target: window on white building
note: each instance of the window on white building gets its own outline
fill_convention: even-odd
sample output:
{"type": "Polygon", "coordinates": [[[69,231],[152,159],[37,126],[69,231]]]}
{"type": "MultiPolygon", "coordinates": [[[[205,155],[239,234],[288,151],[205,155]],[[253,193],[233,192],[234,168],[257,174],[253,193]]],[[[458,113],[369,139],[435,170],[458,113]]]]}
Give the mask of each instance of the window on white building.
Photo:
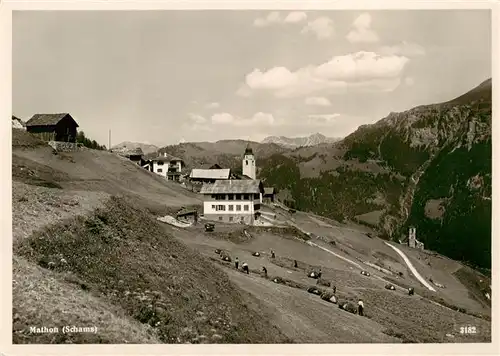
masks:
{"type": "Polygon", "coordinates": [[[229,211],[233,211],[234,207],[233,205],[228,205],[228,209],[229,211]]]}
{"type": "Polygon", "coordinates": [[[162,165],[165,163],[163,161],[159,161],[158,160],[157,165],[162,165]]]}
{"type": "Polygon", "coordinates": [[[236,211],[241,211],[241,205],[236,205],[236,211]]]}
{"type": "Polygon", "coordinates": [[[234,200],[234,195],[232,194],[228,194],[228,200],[234,200]]]}
{"type": "Polygon", "coordinates": [[[233,217],[229,217],[229,221],[232,222],[233,221],[233,217]]]}
{"type": "Polygon", "coordinates": [[[216,205],[212,205],[212,209],[215,210],[216,209],[216,205]]]}
{"type": "Polygon", "coordinates": [[[158,168],[157,171],[158,173],[162,173],[162,169],[160,168],[158,168]]]}
{"type": "Polygon", "coordinates": [[[236,194],[236,200],[241,200],[241,194],[236,194]]]}
{"type": "Polygon", "coordinates": [[[224,205],[217,205],[217,206],[216,210],[219,211],[224,211],[226,210],[224,205]]]}
{"type": "Polygon", "coordinates": [[[249,211],[249,205],[244,205],[244,211],[249,211]]]}
{"type": "Polygon", "coordinates": [[[243,200],[249,200],[249,195],[248,194],[244,194],[243,196],[243,200]]]}
{"type": "Polygon", "coordinates": [[[219,216],[219,221],[222,221],[223,219],[223,217],[221,216],[219,216]]]}
{"type": "Polygon", "coordinates": [[[246,165],[248,165],[248,160],[246,160],[246,165]]]}

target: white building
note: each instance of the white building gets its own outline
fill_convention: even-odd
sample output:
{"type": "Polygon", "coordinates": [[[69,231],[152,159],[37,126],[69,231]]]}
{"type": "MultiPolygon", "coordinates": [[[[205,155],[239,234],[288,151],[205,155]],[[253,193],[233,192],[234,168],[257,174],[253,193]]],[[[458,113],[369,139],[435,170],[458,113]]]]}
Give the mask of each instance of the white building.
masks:
{"type": "Polygon", "coordinates": [[[164,155],[150,160],[146,168],[155,173],[164,177],[169,180],[179,181],[184,163],[181,159],[171,156],[166,153],[162,154],[164,155]]]}
{"type": "Polygon", "coordinates": [[[203,210],[205,219],[227,222],[239,222],[248,224],[252,224],[259,217],[264,189],[262,182],[259,180],[233,180],[218,180],[211,184],[204,184],[200,191],[204,196],[203,210]]]}
{"type": "Polygon", "coordinates": [[[247,146],[247,147],[244,154],[242,165],[242,174],[247,176],[255,180],[256,178],[256,162],[255,157],[251,148],[247,146]]]}

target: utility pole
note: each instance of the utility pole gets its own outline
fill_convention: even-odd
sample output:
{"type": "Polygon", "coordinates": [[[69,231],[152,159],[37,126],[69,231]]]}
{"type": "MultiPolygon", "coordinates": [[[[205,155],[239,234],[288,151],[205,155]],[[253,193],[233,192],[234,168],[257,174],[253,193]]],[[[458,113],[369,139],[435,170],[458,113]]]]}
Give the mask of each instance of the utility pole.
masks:
{"type": "Polygon", "coordinates": [[[111,129],[109,129],[108,144],[108,151],[111,151],[111,129]]]}

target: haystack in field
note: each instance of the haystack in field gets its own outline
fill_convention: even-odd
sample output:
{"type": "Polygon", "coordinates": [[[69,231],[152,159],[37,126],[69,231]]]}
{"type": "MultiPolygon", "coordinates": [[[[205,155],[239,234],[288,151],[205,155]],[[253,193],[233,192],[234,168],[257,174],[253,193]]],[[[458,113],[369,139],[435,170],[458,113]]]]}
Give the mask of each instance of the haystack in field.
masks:
{"type": "Polygon", "coordinates": [[[395,290],[395,286],[391,284],[387,284],[386,286],[385,284],[385,289],[391,290],[395,290]]]}
{"type": "Polygon", "coordinates": [[[221,255],[220,255],[222,260],[226,262],[230,262],[232,261],[231,257],[227,254],[225,253],[221,253],[221,255]]]}
{"type": "Polygon", "coordinates": [[[355,305],[353,303],[349,302],[338,302],[339,308],[340,308],[348,312],[355,314],[357,313],[357,309],[355,305]]]}
{"type": "Polygon", "coordinates": [[[324,300],[329,302],[332,303],[336,304],[337,303],[337,299],[335,295],[330,291],[326,291],[322,293],[320,297],[324,300]]]}
{"type": "Polygon", "coordinates": [[[259,252],[254,252],[253,251],[252,256],[259,257],[261,256],[259,252]]]}
{"type": "Polygon", "coordinates": [[[317,279],[321,277],[321,271],[311,270],[313,271],[308,272],[308,275],[306,275],[310,278],[317,279]]]}
{"type": "Polygon", "coordinates": [[[315,287],[310,286],[307,290],[309,293],[317,295],[321,295],[322,293],[322,291],[315,287]]]}
{"type": "Polygon", "coordinates": [[[331,282],[326,280],[322,278],[318,278],[316,284],[319,285],[327,287],[331,287],[331,282]]]}

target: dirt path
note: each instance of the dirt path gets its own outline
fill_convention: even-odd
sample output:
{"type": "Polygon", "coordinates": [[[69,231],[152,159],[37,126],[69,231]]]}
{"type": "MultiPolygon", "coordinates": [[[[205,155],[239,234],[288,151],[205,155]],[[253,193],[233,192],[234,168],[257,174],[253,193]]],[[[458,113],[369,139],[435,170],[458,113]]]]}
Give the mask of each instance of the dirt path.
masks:
{"type": "Polygon", "coordinates": [[[336,253],[326,248],[316,244],[310,241],[307,241],[307,244],[321,249],[343,260],[353,265],[362,270],[363,269],[362,266],[355,262],[336,253]]]}
{"type": "Polygon", "coordinates": [[[436,292],[436,291],[420,274],[415,268],[411,262],[408,258],[401,250],[390,244],[386,242],[384,243],[396,251],[403,259],[413,274],[425,287],[434,292],[436,292]]]}

